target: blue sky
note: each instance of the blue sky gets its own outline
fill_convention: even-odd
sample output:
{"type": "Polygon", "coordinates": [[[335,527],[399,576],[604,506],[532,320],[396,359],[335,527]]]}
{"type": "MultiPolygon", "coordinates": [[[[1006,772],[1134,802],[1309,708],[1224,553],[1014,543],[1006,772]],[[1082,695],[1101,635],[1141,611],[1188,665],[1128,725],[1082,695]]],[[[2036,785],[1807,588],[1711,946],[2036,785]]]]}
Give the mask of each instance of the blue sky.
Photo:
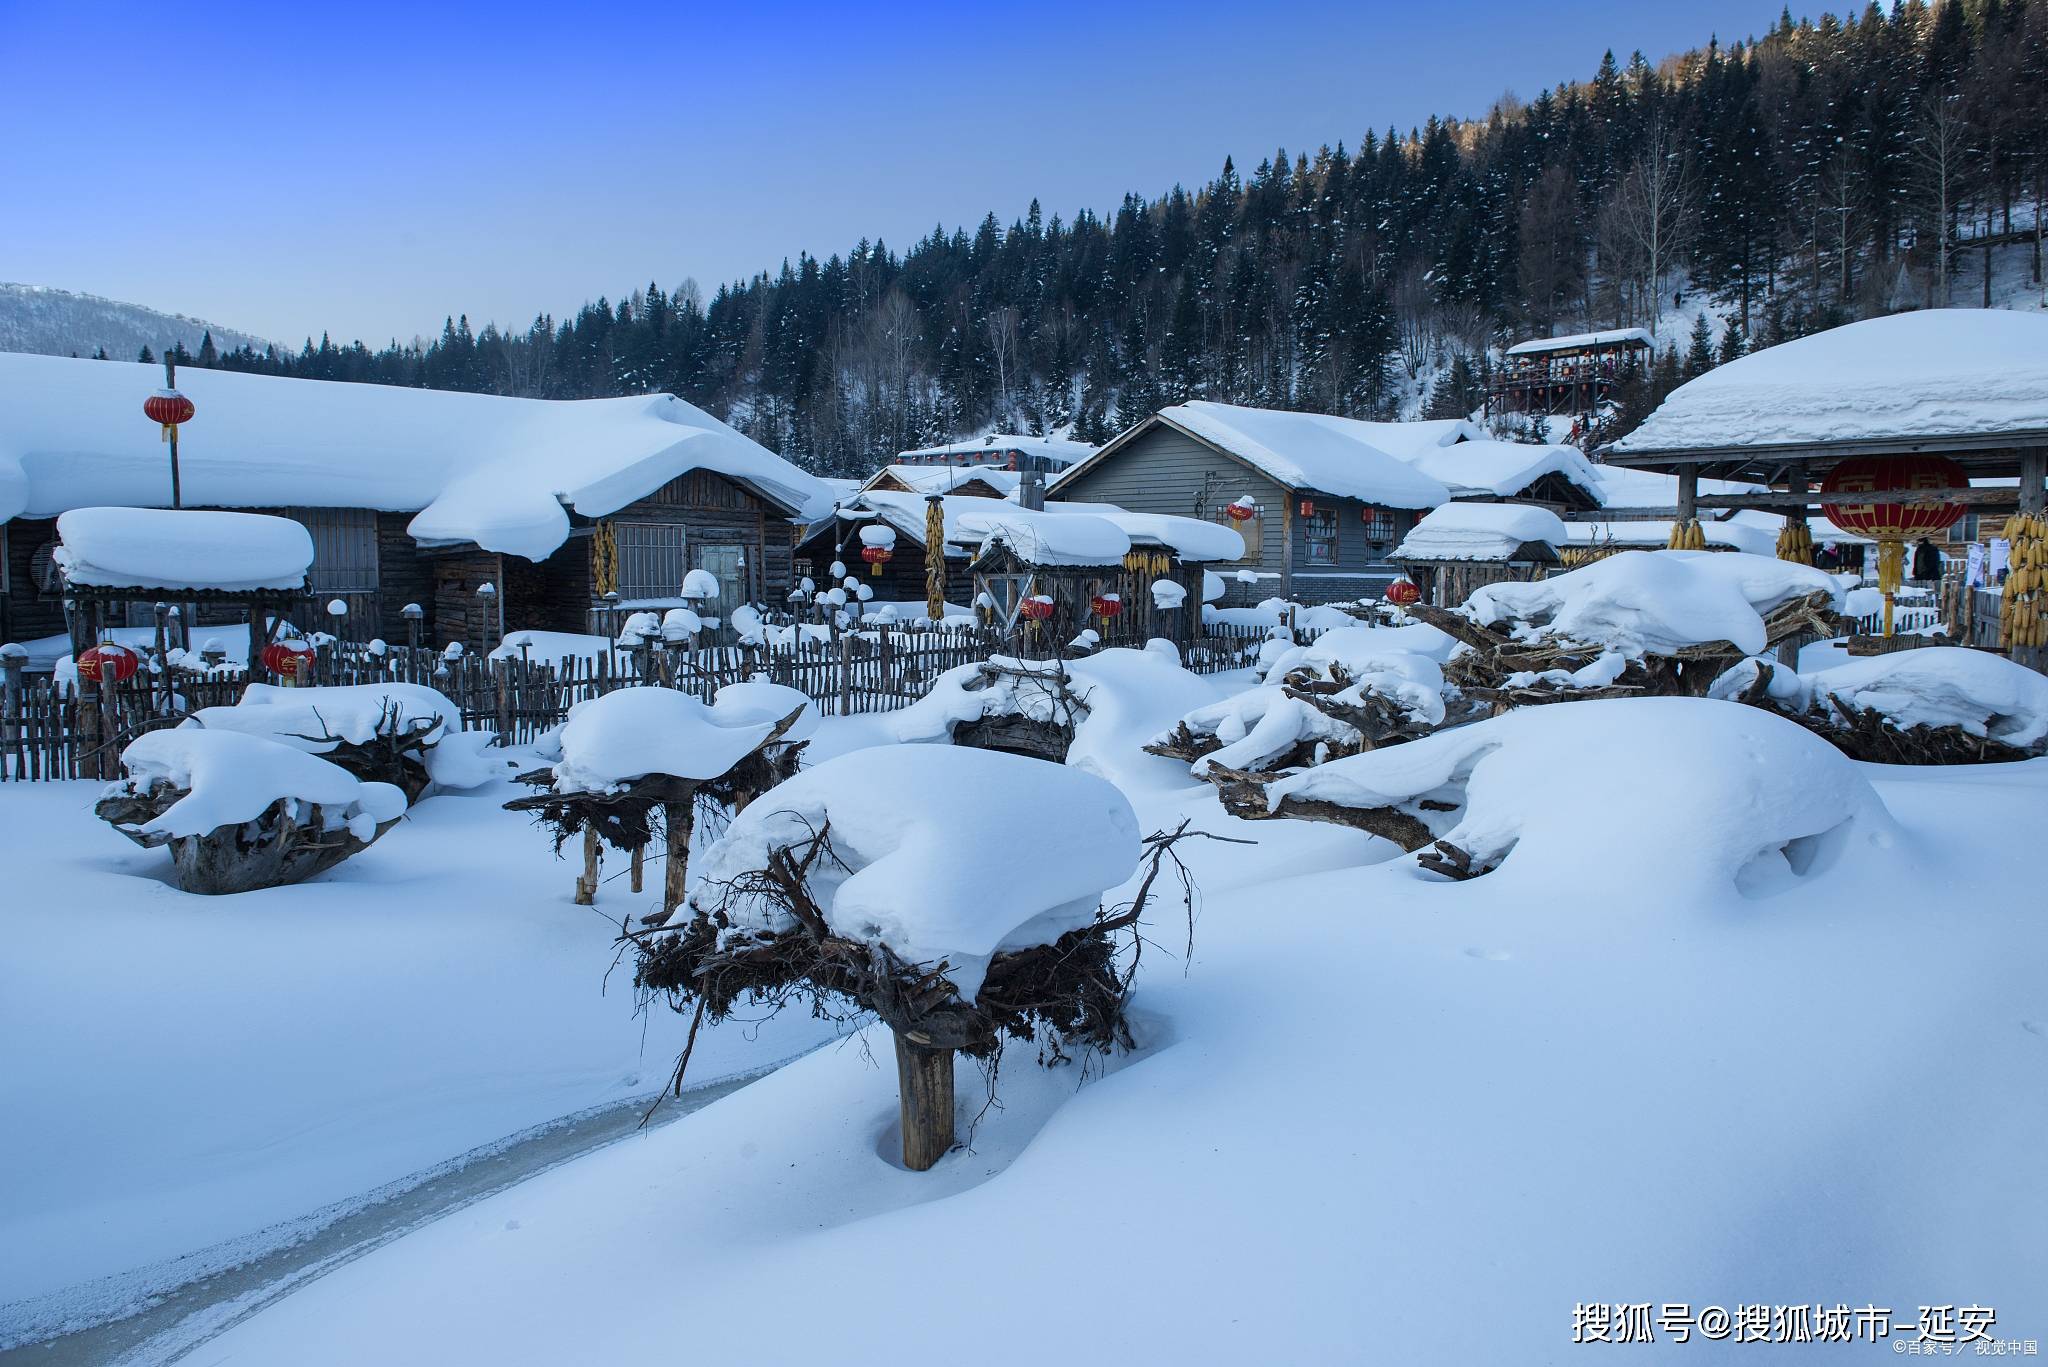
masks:
{"type": "Polygon", "coordinates": [[[1651,56],[1768,28],[1782,0],[1587,0],[1583,3],[1113,4],[1046,0],[1009,6],[601,4],[81,4],[74,0],[0,0],[0,278],[108,294],[294,342],[323,329],[373,342],[435,331],[449,311],[516,325],[645,283],[738,278],[807,249],[822,256],[877,234],[899,248],[934,226],[1018,218],[1034,195],[1060,215],[1211,178],[1228,152],[1246,169],[1281,145],[1293,152],[1439,113],[1477,115],[1510,88],[1525,98],[1562,79],[1590,76],[1604,48],[1651,56]]]}

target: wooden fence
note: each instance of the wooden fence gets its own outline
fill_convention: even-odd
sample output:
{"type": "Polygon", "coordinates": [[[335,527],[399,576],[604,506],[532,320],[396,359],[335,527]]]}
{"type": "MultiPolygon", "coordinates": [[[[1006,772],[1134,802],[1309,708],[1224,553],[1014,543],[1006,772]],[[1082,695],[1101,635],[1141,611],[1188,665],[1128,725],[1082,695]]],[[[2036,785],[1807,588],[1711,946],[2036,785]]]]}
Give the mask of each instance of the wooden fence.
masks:
{"type": "MultiPolygon", "coordinates": [[[[773,628],[763,644],[684,647],[655,644],[550,660],[520,654],[493,660],[480,655],[342,641],[325,644],[307,658],[302,681],[317,685],[416,683],[440,691],[460,710],[464,729],[493,731],[503,745],[527,744],[561,722],[574,704],[625,686],[656,682],[708,700],[725,684],[760,678],[799,689],[830,716],[899,710],[927,694],[939,674],[999,653],[1039,654],[1029,639],[1013,640],[985,630],[893,627],[855,633],[794,626],[773,628]]],[[[0,782],[112,776],[120,749],[145,731],[173,725],[203,707],[235,704],[246,682],[238,668],[165,674],[151,667],[82,701],[75,690],[46,675],[7,668],[0,717],[0,782]]],[[[1265,628],[1218,625],[1183,651],[1184,663],[1194,673],[1213,674],[1250,666],[1270,634],[1265,628]]]]}

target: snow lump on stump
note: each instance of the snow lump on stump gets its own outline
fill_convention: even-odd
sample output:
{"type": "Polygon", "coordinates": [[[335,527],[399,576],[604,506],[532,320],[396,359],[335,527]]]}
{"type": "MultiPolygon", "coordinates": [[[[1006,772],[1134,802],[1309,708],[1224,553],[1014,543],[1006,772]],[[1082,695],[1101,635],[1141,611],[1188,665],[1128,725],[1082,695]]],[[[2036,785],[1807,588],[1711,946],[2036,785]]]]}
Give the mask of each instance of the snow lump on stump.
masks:
{"type": "Polygon", "coordinates": [[[791,931],[778,908],[721,895],[783,850],[800,849],[826,831],[831,849],[811,865],[807,888],[836,936],[884,947],[908,964],[938,965],[966,1001],[973,1002],[995,954],[1047,943],[1093,923],[1102,893],[1130,877],[1141,853],[1137,820],[1127,799],[1109,782],[1065,766],[982,750],[927,745],[870,748],[832,759],[780,785],[741,813],[700,862],[701,882],[691,897],[700,910],[755,915],[735,930],[791,931]]]}

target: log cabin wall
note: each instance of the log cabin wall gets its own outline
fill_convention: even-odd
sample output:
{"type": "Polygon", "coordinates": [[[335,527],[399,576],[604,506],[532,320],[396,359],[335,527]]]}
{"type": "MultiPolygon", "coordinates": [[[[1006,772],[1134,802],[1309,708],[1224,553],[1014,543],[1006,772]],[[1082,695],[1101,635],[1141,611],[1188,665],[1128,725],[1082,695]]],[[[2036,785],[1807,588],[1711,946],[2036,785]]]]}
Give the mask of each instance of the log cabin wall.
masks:
{"type": "MultiPolygon", "coordinates": [[[[417,603],[428,613],[434,607],[435,583],[431,562],[407,530],[414,514],[406,512],[380,512],[376,514],[376,529],[379,585],[377,597],[377,633],[392,644],[408,640],[408,625],[402,613],[405,605],[417,603]]],[[[422,642],[433,640],[434,622],[429,618],[421,623],[422,642]]]]}
{"type": "Polygon", "coordinates": [[[55,520],[22,518],[0,525],[0,539],[4,539],[4,556],[0,556],[0,639],[0,641],[23,642],[66,632],[61,592],[44,592],[35,575],[37,551],[56,542],[55,520]]]}
{"type": "Polygon", "coordinates": [[[486,581],[495,585],[503,595],[503,556],[473,548],[431,555],[434,590],[431,612],[432,634],[425,643],[440,647],[450,642],[461,642],[468,651],[480,651],[496,643],[496,607],[487,610],[477,590],[486,581]]]}
{"type": "MultiPolygon", "coordinates": [[[[659,577],[674,577],[664,593],[648,593],[648,597],[675,596],[688,569],[701,567],[698,550],[707,547],[738,547],[744,552],[745,578],[737,587],[739,599],[780,606],[790,587],[793,539],[787,513],[723,476],[700,470],[682,475],[603,519],[611,523],[677,527],[682,559],[679,564],[661,567],[659,577]]],[[[651,582],[639,588],[662,587],[651,582]]]]}

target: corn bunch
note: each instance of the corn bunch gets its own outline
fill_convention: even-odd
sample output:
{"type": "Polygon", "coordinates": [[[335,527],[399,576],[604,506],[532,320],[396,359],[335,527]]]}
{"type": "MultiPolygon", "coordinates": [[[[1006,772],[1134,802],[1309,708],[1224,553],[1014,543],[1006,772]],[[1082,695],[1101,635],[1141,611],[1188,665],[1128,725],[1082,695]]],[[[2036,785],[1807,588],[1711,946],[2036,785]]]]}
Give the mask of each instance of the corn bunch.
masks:
{"type": "Polygon", "coordinates": [[[1680,550],[1705,550],[1707,545],[1701,525],[1696,518],[1682,523],[1675,524],[1667,545],[1667,549],[1680,550]]]}
{"type": "Polygon", "coordinates": [[[1776,555],[1778,559],[1790,562],[1811,565],[1814,559],[1814,549],[1809,525],[1803,516],[1788,516],[1777,540],[1776,555]]]}
{"type": "Polygon", "coordinates": [[[2048,516],[2037,514],[2020,514],[2007,520],[2005,533],[2010,542],[2010,565],[2003,589],[2001,612],[2001,643],[2008,649],[2048,647],[2048,516]]]}

